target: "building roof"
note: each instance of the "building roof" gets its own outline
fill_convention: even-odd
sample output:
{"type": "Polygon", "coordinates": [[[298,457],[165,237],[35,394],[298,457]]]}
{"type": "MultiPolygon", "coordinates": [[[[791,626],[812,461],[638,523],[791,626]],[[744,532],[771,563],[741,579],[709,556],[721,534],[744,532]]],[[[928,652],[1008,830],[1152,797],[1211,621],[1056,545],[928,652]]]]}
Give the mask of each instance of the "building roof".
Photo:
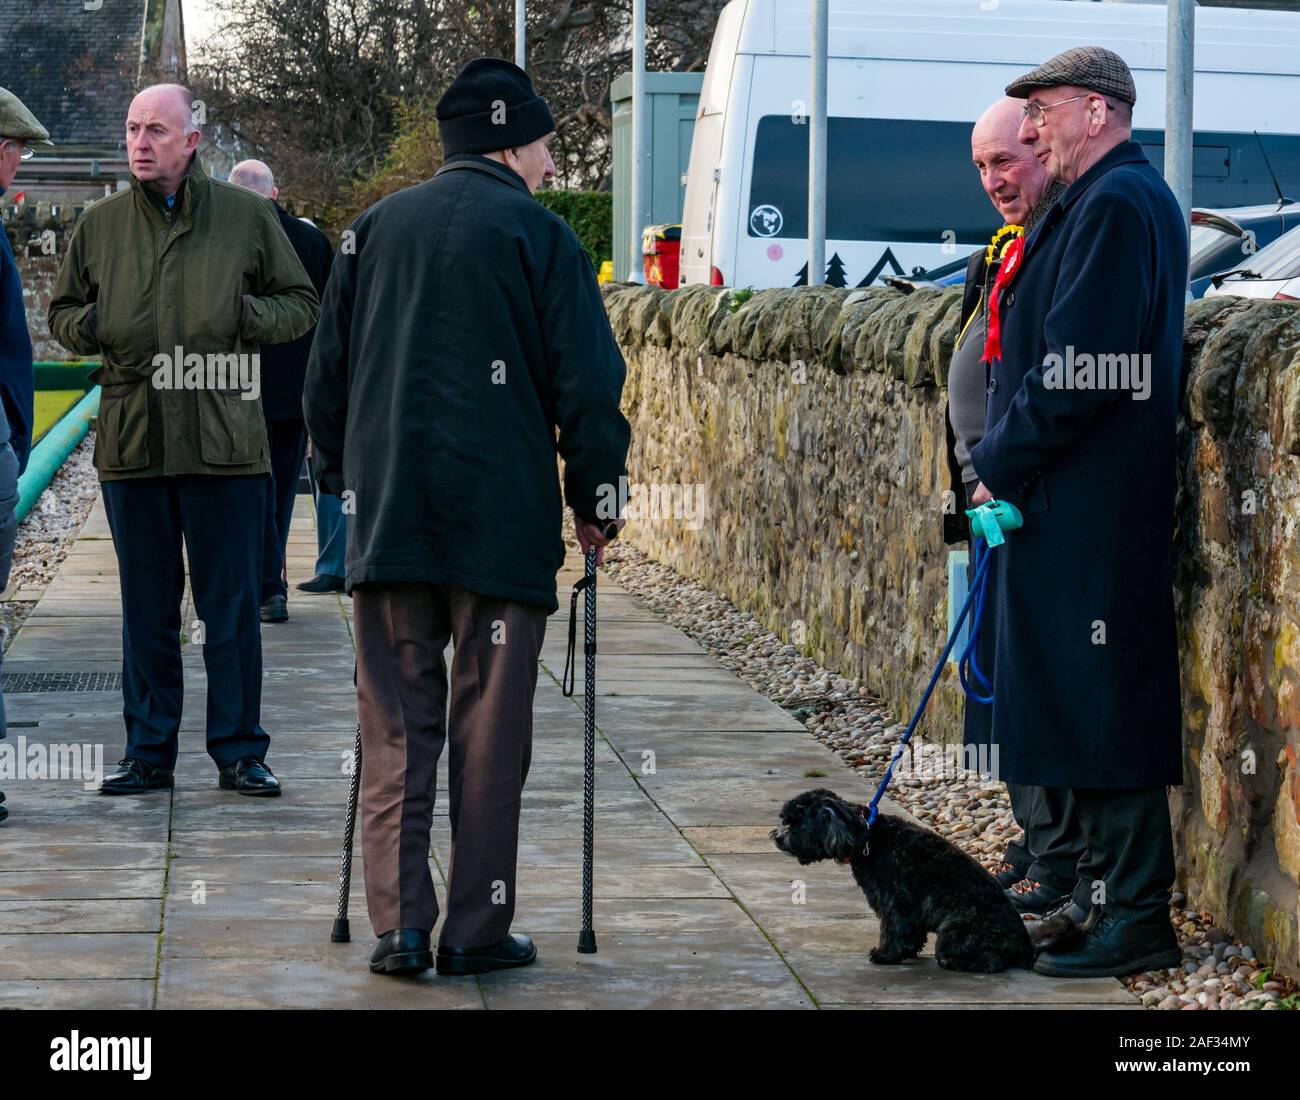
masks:
{"type": "Polygon", "coordinates": [[[0,85],[17,94],[48,130],[56,146],[86,146],[116,149],[124,143],[124,119],[137,85],[148,0],[102,0],[99,10],[87,10],[83,0],[0,0],[0,85]]]}

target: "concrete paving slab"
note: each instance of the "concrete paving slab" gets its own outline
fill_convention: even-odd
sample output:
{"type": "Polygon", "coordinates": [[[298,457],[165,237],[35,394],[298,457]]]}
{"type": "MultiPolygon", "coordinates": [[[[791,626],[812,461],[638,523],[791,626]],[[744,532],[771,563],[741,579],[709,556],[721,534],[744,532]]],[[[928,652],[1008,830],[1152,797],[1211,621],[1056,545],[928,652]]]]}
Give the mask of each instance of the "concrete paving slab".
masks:
{"type": "Polygon", "coordinates": [[[599,937],[596,955],[577,955],[573,936],[542,933],[536,937],[539,961],[525,970],[495,973],[479,979],[488,1008],[578,1009],[597,1004],[606,1008],[630,1010],[701,1008],[711,1007],[788,1009],[812,1007],[812,1001],[774,949],[756,930],[743,937],[703,933],[643,934],[612,932],[599,937]]]}
{"type": "Polygon", "coordinates": [[[153,979],[71,979],[0,980],[0,1009],[118,1010],[123,1009],[147,1009],[153,1006],[154,984],[153,979]]]}
{"type": "Polygon", "coordinates": [[[52,933],[43,929],[25,934],[0,934],[0,981],[14,979],[93,978],[121,978],[152,979],[156,972],[158,936],[155,932],[139,933],[121,933],[98,930],[86,933],[52,933]]]}
{"type": "Polygon", "coordinates": [[[431,973],[406,979],[372,975],[366,964],[372,944],[354,940],[341,955],[324,961],[313,957],[245,960],[238,958],[165,958],[155,1007],[166,1009],[338,1008],[379,1009],[482,1009],[484,1000],[474,980],[450,981],[440,979],[431,973]]]}

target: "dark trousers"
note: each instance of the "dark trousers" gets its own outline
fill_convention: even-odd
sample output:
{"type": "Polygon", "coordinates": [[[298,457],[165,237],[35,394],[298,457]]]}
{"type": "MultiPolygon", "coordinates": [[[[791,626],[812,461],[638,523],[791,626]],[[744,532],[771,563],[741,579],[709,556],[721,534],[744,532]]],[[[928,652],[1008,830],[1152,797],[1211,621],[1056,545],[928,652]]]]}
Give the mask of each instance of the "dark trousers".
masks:
{"type": "Polygon", "coordinates": [[[202,644],[208,682],[206,729],[208,753],[220,768],[247,756],[264,759],[270,740],[259,724],[262,669],[258,592],[265,517],[266,476],[193,475],[107,481],[101,485],[118,563],[123,611],[123,694],[128,756],[168,769],[175,767],[183,702],[181,633],[202,644]],[[196,623],[180,623],[186,571],[182,543],[188,560],[196,623]]]}
{"type": "Polygon", "coordinates": [[[1020,837],[1008,842],[1004,856],[1004,861],[1019,872],[1022,877],[1027,877],[1034,862],[1032,847],[1032,832],[1042,819],[1042,801],[1041,788],[1031,785],[1006,783],[1013,817],[1022,832],[1020,837]]]}
{"type": "Polygon", "coordinates": [[[432,930],[440,914],[428,861],[438,759],[445,744],[450,746],[448,777],[451,842],[446,916],[438,939],[442,946],[471,947],[495,943],[507,937],[514,913],[518,828],[522,791],[531,759],[533,700],[546,621],[544,609],[439,586],[423,584],[361,585],[353,589],[358,701],[363,757],[360,816],[368,912],[376,936],[399,927],[432,930]],[[449,683],[444,653],[449,638],[455,644],[449,683]]]}
{"type": "MultiPolygon", "coordinates": [[[[16,508],[19,502],[18,477],[18,459],[9,442],[0,444],[0,592],[7,587],[11,571],[17,528],[16,508]]],[[[0,737],[6,736],[6,717],[3,696],[0,692],[0,737]]],[[[3,659],[3,649],[0,645],[0,664],[3,659]]]]}
{"type": "Polygon", "coordinates": [[[306,427],[303,419],[289,420],[270,420],[266,422],[270,452],[271,476],[267,484],[265,534],[261,578],[261,602],[275,595],[288,595],[285,568],[287,542],[299,477],[303,467],[307,441],[306,427]]]}
{"type": "Polygon", "coordinates": [[[1166,921],[1170,892],[1176,873],[1168,798],[1164,787],[1129,789],[1072,789],[1068,792],[1073,814],[1067,829],[1076,840],[1081,853],[1076,869],[1075,901],[1085,909],[1098,905],[1120,919],[1166,921]]]}
{"type": "MultiPolygon", "coordinates": [[[[1060,851],[1060,839],[1054,832],[1052,808],[1041,787],[1032,785],[1007,783],[1013,818],[1022,831],[1020,837],[1008,843],[1003,860],[1023,876],[1058,887],[1061,893],[1068,893],[1074,880],[1073,871],[1079,853],[1060,851]],[[1058,871],[1061,867],[1066,868],[1062,878],[1058,871]]],[[[967,699],[966,742],[991,743],[991,713],[989,705],[967,699]],[[983,727],[979,738],[971,737],[978,722],[983,727]],[[971,708],[980,708],[976,714],[970,713],[971,708]]],[[[973,507],[972,497],[978,482],[965,482],[964,487],[967,507],[973,507]]],[[[991,680],[994,671],[985,658],[980,670],[991,680]]],[[[970,567],[967,572],[968,585],[973,584],[974,570],[970,567]]],[[[981,637],[981,642],[987,642],[991,631],[986,631],[981,637]]]]}
{"type": "Polygon", "coordinates": [[[1076,880],[1077,869],[1084,852],[1083,841],[1075,814],[1072,791],[1067,788],[1053,788],[1007,783],[1015,818],[1025,831],[1021,841],[1008,845],[1008,862],[1012,862],[1013,845],[1018,858],[1022,852],[1029,857],[1024,865],[1026,877],[1052,888],[1060,894],[1070,893],[1076,880]]]}

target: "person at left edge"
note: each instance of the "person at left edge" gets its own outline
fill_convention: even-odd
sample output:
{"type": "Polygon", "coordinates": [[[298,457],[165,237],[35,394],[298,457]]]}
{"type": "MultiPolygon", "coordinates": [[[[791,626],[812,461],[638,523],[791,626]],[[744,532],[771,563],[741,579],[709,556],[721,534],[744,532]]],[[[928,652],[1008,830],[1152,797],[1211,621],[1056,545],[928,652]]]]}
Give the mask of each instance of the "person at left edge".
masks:
{"type": "MultiPolygon", "coordinates": [[[[31,444],[34,381],[31,344],[19,276],[6,233],[0,230],[0,591],[8,585],[17,525],[18,477],[26,466],[31,444]]],[[[17,96],[0,87],[0,196],[10,187],[22,161],[31,157],[33,145],[52,145],[48,133],[17,96]]],[[[0,737],[6,736],[3,697],[0,693],[0,737]]],[[[0,791],[0,822],[9,816],[0,791]]]]}
{"type": "Polygon", "coordinates": [[[94,456],[119,566],[123,619],[123,691],[127,746],[120,768],[101,783],[102,794],[125,794],[172,786],[182,708],[181,603],[185,582],[184,543],[197,620],[183,627],[191,643],[202,644],[207,681],[206,749],[218,767],[220,787],[246,794],[278,795],[280,783],[264,762],[270,739],[260,724],[261,664],[259,600],[269,458],[260,399],[259,344],[288,342],[310,329],[320,312],[317,295],[269,203],[244,189],[206,176],[197,153],[201,137],[188,88],[166,83],[143,89],[130,104],[125,130],[132,185],[89,206],[75,227],[57,278],[49,310],[49,331],[70,351],[103,359],[91,378],[102,386],[94,456]]]}

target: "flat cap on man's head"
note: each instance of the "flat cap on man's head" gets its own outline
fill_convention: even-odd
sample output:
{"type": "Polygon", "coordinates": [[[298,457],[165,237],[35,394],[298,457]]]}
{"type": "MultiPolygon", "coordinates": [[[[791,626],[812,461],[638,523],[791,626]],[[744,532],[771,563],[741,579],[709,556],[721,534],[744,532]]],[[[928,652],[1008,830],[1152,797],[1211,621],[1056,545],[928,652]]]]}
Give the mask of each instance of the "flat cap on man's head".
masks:
{"type": "Polygon", "coordinates": [[[49,139],[49,133],[15,94],[0,86],[0,138],[9,138],[23,141],[30,144],[54,145],[49,139]]]}
{"type": "Polygon", "coordinates": [[[1011,98],[1027,99],[1035,90],[1048,87],[1074,86],[1117,99],[1132,106],[1136,101],[1136,89],[1128,64],[1116,53],[1103,47],[1085,46],[1072,48],[1057,55],[1014,81],[1006,87],[1005,94],[1011,98]]]}

